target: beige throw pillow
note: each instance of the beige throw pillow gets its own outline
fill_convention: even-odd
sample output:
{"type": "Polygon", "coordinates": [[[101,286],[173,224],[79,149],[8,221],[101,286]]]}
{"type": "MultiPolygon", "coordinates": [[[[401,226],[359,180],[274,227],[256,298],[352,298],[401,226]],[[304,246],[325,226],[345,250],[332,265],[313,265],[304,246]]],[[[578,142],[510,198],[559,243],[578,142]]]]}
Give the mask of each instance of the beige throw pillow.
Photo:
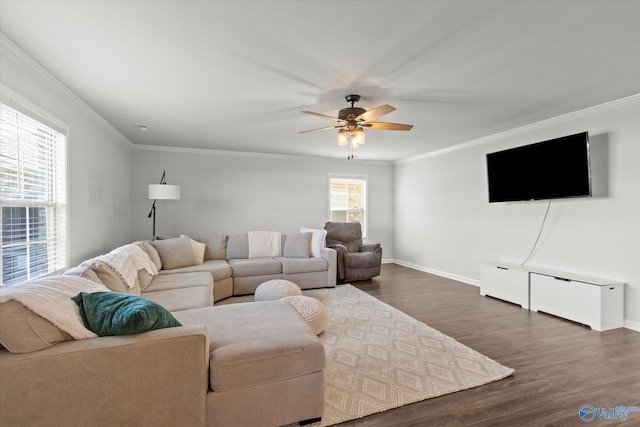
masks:
{"type": "Polygon", "coordinates": [[[190,243],[192,247],[196,260],[196,264],[199,265],[203,263],[204,261],[205,256],[206,244],[202,242],[194,240],[188,236],[182,235],[180,236],[189,238],[190,243]]]}
{"type": "Polygon", "coordinates": [[[193,248],[188,237],[181,237],[170,239],[153,241],[153,245],[159,253],[163,268],[168,270],[195,265],[198,263],[194,253],[193,248]]]}

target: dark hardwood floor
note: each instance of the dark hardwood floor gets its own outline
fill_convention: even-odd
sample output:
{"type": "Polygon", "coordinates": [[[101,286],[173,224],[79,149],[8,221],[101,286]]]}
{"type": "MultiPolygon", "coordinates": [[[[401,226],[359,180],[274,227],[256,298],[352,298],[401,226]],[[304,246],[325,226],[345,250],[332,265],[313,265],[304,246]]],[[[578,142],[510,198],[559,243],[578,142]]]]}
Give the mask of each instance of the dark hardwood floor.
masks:
{"type": "MultiPolygon", "coordinates": [[[[480,295],[478,287],[393,264],[385,264],[379,277],[353,285],[504,365],[515,369],[515,373],[506,379],[483,386],[416,403],[382,413],[345,423],[340,426],[579,426],[587,424],[578,417],[579,409],[586,404],[595,408],[640,407],[640,333],[624,328],[603,332],[593,331],[588,327],[548,315],[525,310],[516,305],[480,295]]],[[[640,412],[630,412],[626,421],[593,419],[589,426],[640,426],[640,412]]]]}

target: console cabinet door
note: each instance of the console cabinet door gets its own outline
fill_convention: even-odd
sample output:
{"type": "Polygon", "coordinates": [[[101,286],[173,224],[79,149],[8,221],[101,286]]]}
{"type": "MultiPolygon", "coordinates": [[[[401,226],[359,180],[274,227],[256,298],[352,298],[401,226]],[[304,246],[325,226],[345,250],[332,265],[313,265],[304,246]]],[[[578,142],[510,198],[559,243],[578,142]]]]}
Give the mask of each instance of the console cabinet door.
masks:
{"type": "Polygon", "coordinates": [[[518,266],[494,264],[482,264],[481,269],[481,279],[480,294],[490,296],[517,304],[521,305],[525,309],[529,309],[529,282],[528,271],[518,266]]]}
{"type": "Polygon", "coordinates": [[[623,285],[618,284],[612,285],[602,285],[570,280],[559,277],[531,273],[530,291],[531,291],[530,307],[531,311],[541,311],[588,325],[594,330],[600,331],[623,327],[623,285]]]}

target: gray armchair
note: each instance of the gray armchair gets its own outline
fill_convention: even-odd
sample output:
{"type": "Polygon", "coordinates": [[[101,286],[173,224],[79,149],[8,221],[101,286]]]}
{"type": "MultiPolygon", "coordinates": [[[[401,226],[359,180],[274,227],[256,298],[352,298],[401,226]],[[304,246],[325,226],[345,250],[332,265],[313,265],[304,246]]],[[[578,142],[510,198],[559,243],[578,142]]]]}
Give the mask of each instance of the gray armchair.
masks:
{"type": "Polygon", "coordinates": [[[382,249],[380,243],[363,244],[362,239],[362,231],[361,224],[356,222],[327,222],[323,228],[327,231],[326,242],[327,247],[337,250],[337,278],[339,282],[367,280],[380,274],[382,254],[382,249]]]}

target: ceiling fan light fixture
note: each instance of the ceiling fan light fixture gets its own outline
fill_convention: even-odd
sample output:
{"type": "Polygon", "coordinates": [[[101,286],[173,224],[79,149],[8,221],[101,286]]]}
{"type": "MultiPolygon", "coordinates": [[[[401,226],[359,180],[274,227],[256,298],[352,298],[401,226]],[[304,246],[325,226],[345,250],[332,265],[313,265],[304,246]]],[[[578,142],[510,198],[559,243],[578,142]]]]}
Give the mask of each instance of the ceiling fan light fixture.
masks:
{"type": "Polygon", "coordinates": [[[338,144],[339,146],[343,146],[347,145],[348,141],[348,133],[346,129],[340,129],[338,133],[338,144]]]}
{"type": "Polygon", "coordinates": [[[365,135],[363,127],[359,126],[356,130],[354,134],[354,139],[355,139],[358,146],[363,145],[365,142],[365,135]]]}

